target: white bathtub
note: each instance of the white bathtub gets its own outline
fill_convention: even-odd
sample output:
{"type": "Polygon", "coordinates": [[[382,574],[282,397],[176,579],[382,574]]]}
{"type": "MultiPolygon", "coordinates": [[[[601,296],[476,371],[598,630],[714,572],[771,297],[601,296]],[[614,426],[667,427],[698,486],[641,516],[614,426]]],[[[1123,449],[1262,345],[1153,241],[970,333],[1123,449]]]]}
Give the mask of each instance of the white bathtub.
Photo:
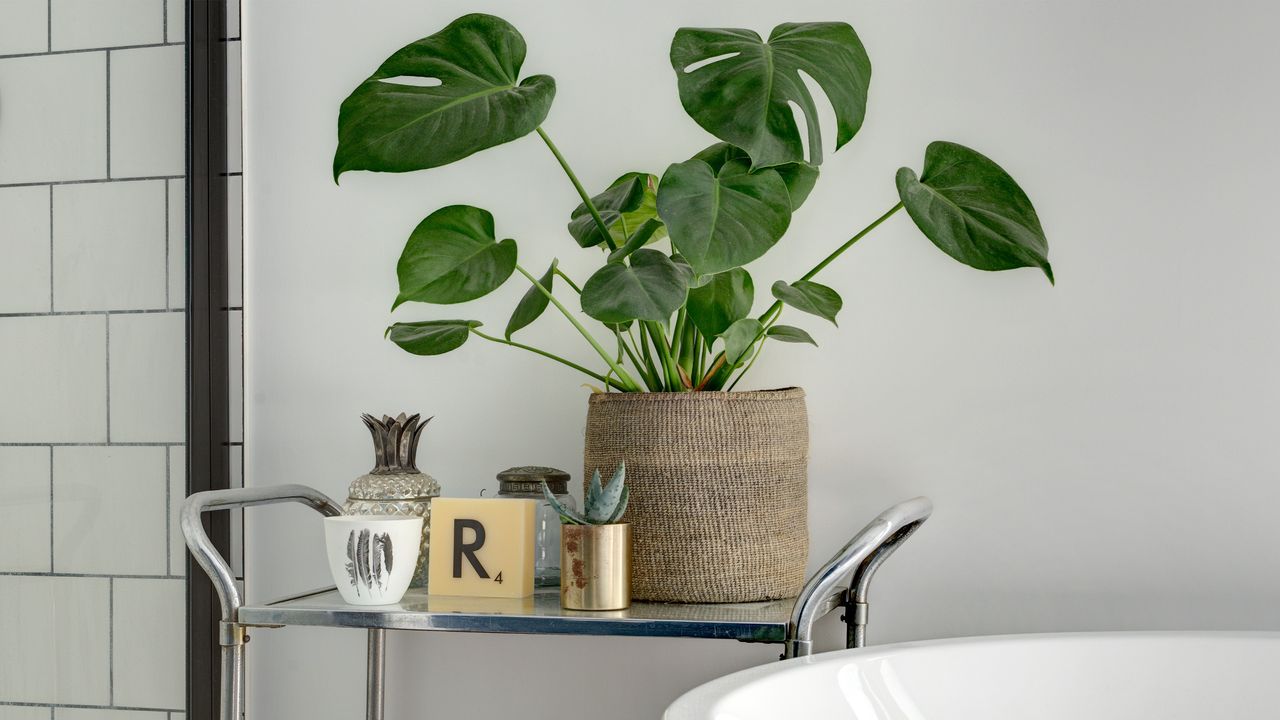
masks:
{"type": "Polygon", "coordinates": [[[807,718],[874,720],[1251,720],[1280,717],[1280,633],[1161,632],[1157,633],[1087,633],[1005,636],[907,643],[825,653],[750,669],[706,683],[679,698],[665,713],[666,720],[786,720],[807,718]]]}

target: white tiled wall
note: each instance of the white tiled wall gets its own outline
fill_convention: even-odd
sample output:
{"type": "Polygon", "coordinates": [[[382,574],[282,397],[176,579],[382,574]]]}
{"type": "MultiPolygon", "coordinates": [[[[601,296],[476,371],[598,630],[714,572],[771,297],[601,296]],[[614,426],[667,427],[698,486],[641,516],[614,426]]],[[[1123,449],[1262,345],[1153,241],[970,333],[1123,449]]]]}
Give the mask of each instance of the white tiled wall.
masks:
{"type": "Polygon", "coordinates": [[[0,469],[0,720],[178,720],[185,717],[184,549],[176,529],[176,509],[185,493],[185,365],[184,0],[0,0],[0,469]]]}

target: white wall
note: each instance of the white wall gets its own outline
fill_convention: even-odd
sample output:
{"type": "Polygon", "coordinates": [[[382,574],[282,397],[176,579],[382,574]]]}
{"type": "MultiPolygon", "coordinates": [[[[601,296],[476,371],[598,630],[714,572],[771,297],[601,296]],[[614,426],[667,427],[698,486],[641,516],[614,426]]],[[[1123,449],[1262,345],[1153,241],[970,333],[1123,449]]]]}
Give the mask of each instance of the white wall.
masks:
{"type": "MultiPolygon", "coordinates": [[[[1006,632],[1120,628],[1280,628],[1280,535],[1271,523],[1280,492],[1275,272],[1280,256],[1272,221],[1278,53],[1271,34],[1280,12],[1265,3],[1105,2],[742,2],[540,3],[493,0],[482,7],[510,19],[529,40],[526,72],[555,75],[560,89],[546,126],[592,189],[633,168],[660,172],[713,140],[682,113],[665,54],[678,25],[743,26],[765,31],[785,19],[841,19],[857,27],[875,65],[868,122],[851,146],[827,160],[823,177],[778,250],[750,267],[762,294],[774,279],[790,279],[896,201],[892,175],[901,164],[919,166],[925,144],[938,137],[968,144],[1000,161],[1028,190],[1048,231],[1058,286],[1052,289],[1033,269],[991,276],[960,266],[938,252],[900,215],[822,276],[846,298],[839,330],[799,317],[823,346],[771,348],[750,379],[757,388],[793,384],[809,388],[812,421],[811,520],[816,563],[885,504],[920,493],[935,499],[937,515],[880,574],[872,617],[872,641],[1006,632]]],[[[579,377],[541,360],[478,342],[434,360],[408,356],[380,338],[387,321],[465,316],[500,329],[524,288],[514,282],[488,298],[457,308],[405,307],[390,317],[395,260],[413,224],[439,206],[465,201],[494,211],[500,234],[516,237],[529,268],[557,257],[581,279],[597,259],[577,248],[562,229],[576,196],[535,137],[436,170],[399,176],[351,173],[335,188],[329,172],[339,101],[392,50],[479,6],[461,2],[318,3],[276,0],[246,6],[248,483],[308,482],[337,497],[370,463],[359,411],[434,413],[420,462],[454,495],[476,495],[505,465],[534,462],[579,468],[585,400],[579,377]]],[[[432,715],[652,718],[676,695],[706,678],[773,658],[773,648],[692,641],[395,635],[391,640],[391,717],[430,702],[432,715]]],[[[251,710],[261,718],[354,717],[361,711],[362,634],[295,629],[255,635],[251,710]]],[[[261,599],[326,582],[318,523],[301,511],[263,511],[250,524],[250,594],[261,599]]],[[[564,322],[548,313],[527,334],[590,363],[564,322]]]]}

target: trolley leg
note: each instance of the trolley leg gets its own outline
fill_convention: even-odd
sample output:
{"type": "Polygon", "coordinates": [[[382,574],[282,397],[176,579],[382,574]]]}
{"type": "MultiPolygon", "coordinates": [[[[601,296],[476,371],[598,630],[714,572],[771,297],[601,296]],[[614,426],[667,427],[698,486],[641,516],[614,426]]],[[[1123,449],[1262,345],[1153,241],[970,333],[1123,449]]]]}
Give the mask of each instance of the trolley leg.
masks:
{"type": "Polygon", "coordinates": [[[221,687],[220,720],[242,720],[242,695],[244,664],[243,659],[244,645],[223,645],[221,649],[222,670],[220,679],[221,687]]]}
{"type": "Polygon", "coordinates": [[[385,629],[370,629],[368,633],[367,686],[367,720],[383,720],[384,715],[385,673],[385,629]]]}

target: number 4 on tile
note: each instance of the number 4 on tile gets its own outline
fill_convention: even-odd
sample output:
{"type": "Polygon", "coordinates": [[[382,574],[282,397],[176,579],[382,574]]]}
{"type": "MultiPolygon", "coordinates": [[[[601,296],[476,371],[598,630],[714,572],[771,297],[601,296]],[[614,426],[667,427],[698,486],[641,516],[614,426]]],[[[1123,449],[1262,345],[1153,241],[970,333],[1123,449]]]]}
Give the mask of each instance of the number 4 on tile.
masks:
{"type": "Polygon", "coordinates": [[[502,572],[498,572],[494,579],[493,579],[496,583],[500,584],[504,581],[503,580],[502,572]]]}

